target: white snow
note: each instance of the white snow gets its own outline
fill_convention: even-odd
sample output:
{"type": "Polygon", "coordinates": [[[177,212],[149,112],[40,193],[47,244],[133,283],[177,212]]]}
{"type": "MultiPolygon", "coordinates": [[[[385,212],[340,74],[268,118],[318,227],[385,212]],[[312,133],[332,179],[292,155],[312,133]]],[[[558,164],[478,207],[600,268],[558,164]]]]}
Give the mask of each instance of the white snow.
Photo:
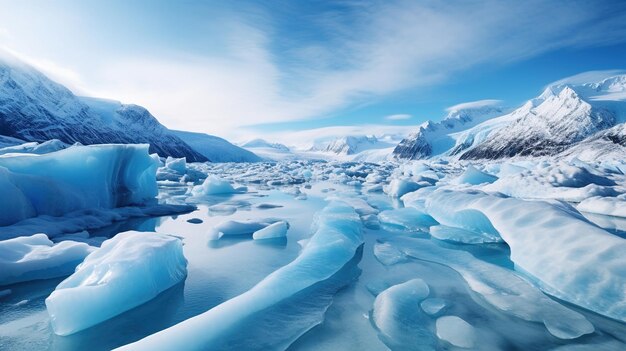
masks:
{"type": "Polygon", "coordinates": [[[72,273],[78,264],[82,262],[85,257],[95,249],[87,244],[73,241],[63,241],[55,244],[44,234],[37,234],[30,236],[26,236],[0,241],[0,285],[6,285],[31,280],[52,278],[66,276],[72,273]]]}
{"type": "Polygon", "coordinates": [[[611,216],[620,217],[626,217],[626,200],[623,195],[616,197],[594,197],[588,198],[584,200],[575,207],[582,212],[593,213],[611,216]]]}
{"type": "Polygon", "coordinates": [[[150,300],[162,292],[185,279],[187,261],[183,255],[182,244],[180,240],[174,237],[158,233],[128,231],[119,234],[103,243],[101,248],[92,253],[76,268],[76,272],[59,284],[55,290],[46,300],[46,305],[54,332],[59,335],[69,335],[93,326],[150,300]]]}

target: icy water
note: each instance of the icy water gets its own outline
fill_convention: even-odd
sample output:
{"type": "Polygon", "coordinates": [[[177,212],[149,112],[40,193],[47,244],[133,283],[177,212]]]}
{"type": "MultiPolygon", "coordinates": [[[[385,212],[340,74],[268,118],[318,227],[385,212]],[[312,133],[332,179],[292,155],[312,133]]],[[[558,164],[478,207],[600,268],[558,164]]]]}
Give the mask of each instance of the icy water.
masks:
{"type": "MultiPolygon", "coordinates": [[[[566,306],[584,315],[595,326],[595,332],[572,340],[563,340],[552,335],[541,322],[529,320],[495,307],[470,288],[459,272],[448,265],[446,255],[467,251],[478,261],[496,265],[511,273],[513,267],[506,244],[458,245],[433,239],[425,232],[384,224],[379,228],[375,225],[363,226],[364,246],[342,272],[325,285],[316,286],[270,310],[267,316],[250,316],[237,329],[238,349],[263,349],[316,350],[400,350],[457,349],[448,342],[439,339],[436,320],[445,315],[459,316],[474,328],[472,349],[495,350],[546,350],[568,345],[586,344],[595,350],[626,350],[626,327],[622,324],[572,306],[566,306]],[[418,318],[412,313],[421,307],[401,297],[391,302],[403,308],[392,311],[394,319],[374,318],[382,311],[373,312],[376,296],[387,288],[419,277],[429,285],[431,297],[444,305],[440,311],[418,318]],[[407,254],[394,255],[394,248],[408,248],[407,254]],[[428,256],[440,251],[444,255],[434,260],[428,256]],[[294,335],[285,346],[285,334],[294,335]]],[[[187,280],[166,291],[150,302],[85,331],[64,337],[54,335],[50,327],[44,301],[62,279],[31,282],[2,287],[12,293],[0,298],[0,350],[108,350],[143,338],[208,310],[248,290],[272,272],[294,260],[302,250],[301,241],[310,237],[315,213],[326,206],[328,196],[336,195],[342,198],[361,197],[380,210],[403,206],[382,193],[361,194],[361,188],[320,181],[303,190],[307,195],[307,199],[298,199],[284,187],[262,190],[251,187],[247,193],[205,198],[194,212],[173,217],[134,219],[94,231],[90,235],[108,237],[125,230],[154,231],[182,237],[184,244],[184,253],[189,262],[187,280]],[[249,236],[208,241],[206,233],[214,226],[226,220],[257,220],[275,218],[288,221],[291,226],[286,239],[255,241],[249,236]],[[273,208],[258,208],[259,203],[277,205],[273,208]]],[[[161,195],[172,200],[184,200],[185,187],[161,187],[161,195]]],[[[623,235],[623,226],[614,225],[616,235],[623,235]]],[[[610,227],[611,219],[605,219],[605,227],[610,227]]]]}

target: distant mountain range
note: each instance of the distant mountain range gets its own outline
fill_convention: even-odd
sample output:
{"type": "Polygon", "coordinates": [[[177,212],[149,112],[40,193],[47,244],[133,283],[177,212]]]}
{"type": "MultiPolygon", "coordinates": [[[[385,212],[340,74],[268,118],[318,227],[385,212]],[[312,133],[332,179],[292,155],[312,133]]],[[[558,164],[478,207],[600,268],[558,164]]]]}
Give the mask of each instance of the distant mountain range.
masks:
{"type": "Polygon", "coordinates": [[[597,149],[599,142],[604,141],[603,148],[622,150],[626,139],[624,123],[626,119],[626,75],[618,75],[595,82],[570,84],[566,82],[557,83],[547,87],[541,95],[528,101],[520,107],[508,113],[493,106],[484,106],[454,113],[465,114],[467,118],[455,118],[449,115],[440,122],[427,122],[417,131],[400,142],[393,152],[394,157],[398,159],[422,159],[437,156],[450,156],[462,159],[496,159],[520,156],[542,156],[555,155],[566,152],[571,148],[584,149],[587,144],[597,149]]]}
{"type": "Polygon", "coordinates": [[[0,134],[3,145],[8,145],[7,140],[31,142],[42,142],[57,139],[66,144],[135,143],[150,143],[150,151],[163,156],[186,157],[188,162],[203,161],[250,161],[260,159],[249,152],[227,142],[226,140],[204,134],[196,135],[173,132],[164,126],[147,110],[141,106],[122,104],[116,101],[76,96],[67,88],[53,81],[32,67],[10,57],[0,57],[0,134]],[[215,152],[207,151],[213,147],[215,152]],[[188,142],[181,138],[187,138],[188,142]]]}

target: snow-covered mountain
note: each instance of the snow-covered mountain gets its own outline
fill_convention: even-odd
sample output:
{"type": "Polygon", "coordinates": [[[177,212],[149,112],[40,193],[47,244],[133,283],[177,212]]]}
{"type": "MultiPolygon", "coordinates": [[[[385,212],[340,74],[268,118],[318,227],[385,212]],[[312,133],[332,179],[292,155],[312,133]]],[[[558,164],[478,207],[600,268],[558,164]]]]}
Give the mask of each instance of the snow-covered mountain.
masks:
{"type": "Polygon", "coordinates": [[[329,142],[318,151],[320,151],[332,153],[340,155],[354,155],[362,152],[366,150],[389,148],[392,144],[378,139],[374,136],[358,135],[351,135],[334,139],[329,142]]]}
{"type": "Polygon", "coordinates": [[[186,157],[188,161],[207,161],[206,157],[197,152],[162,125],[143,107],[135,105],[127,105],[114,101],[90,98],[79,97],[63,86],[53,81],[32,67],[11,58],[0,57],[0,135],[16,138],[26,141],[42,142],[53,139],[57,139],[65,143],[72,144],[78,142],[84,144],[113,143],[150,143],[150,151],[155,152],[162,156],[186,157]]]}
{"type": "Polygon", "coordinates": [[[463,130],[470,128],[495,116],[501,115],[505,112],[502,107],[498,105],[498,101],[492,100],[485,100],[476,102],[457,105],[449,109],[446,117],[439,122],[427,121],[421,126],[417,132],[413,133],[399,143],[393,151],[395,157],[403,159],[421,159],[426,158],[444,153],[455,145],[455,141],[451,134],[463,130]]]}
{"type": "Polygon", "coordinates": [[[248,141],[241,145],[241,147],[246,148],[270,148],[278,150],[287,152],[290,151],[289,147],[279,143],[271,143],[263,139],[258,138],[248,141]]]}
{"type": "MultiPolygon", "coordinates": [[[[419,159],[437,155],[457,157],[461,159],[495,159],[518,156],[542,156],[562,153],[574,146],[581,148],[584,143],[589,142],[610,141],[613,134],[602,135],[604,131],[626,121],[626,75],[617,75],[597,82],[581,83],[558,82],[547,87],[541,95],[528,101],[516,110],[496,117],[488,113],[483,115],[483,121],[479,123],[454,123],[450,129],[441,126],[445,120],[438,123],[428,122],[417,132],[401,142],[394,151],[395,157],[401,159],[419,159]]],[[[620,139],[614,135],[613,140],[620,139]]],[[[618,127],[616,131],[622,130],[618,127]]]]}
{"type": "Polygon", "coordinates": [[[213,162],[258,162],[262,160],[261,158],[252,152],[233,144],[222,138],[202,133],[198,133],[172,130],[172,133],[177,136],[189,145],[195,150],[213,162]]]}

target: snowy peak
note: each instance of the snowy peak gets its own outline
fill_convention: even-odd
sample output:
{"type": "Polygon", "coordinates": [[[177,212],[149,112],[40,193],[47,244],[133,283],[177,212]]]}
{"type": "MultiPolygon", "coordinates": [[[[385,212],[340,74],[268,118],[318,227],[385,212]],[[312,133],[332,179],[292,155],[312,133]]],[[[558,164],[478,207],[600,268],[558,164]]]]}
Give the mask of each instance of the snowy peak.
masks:
{"type": "Polygon", "coordinates": [[[246,148],[270,148],[278,150],[287,152],[291,150],[286,146],[282,144],[278,143],[271,143],[263,139],[261,139],[257,138],[249,141],[241,145],[241,147],[246,148]]]}
{"type": "Polygon", "coordinates": [[[188,161],[206,161],[206,158],[197,152],[162,125],[145,108],[135,105],[124,105],[119,102],[99,99],[78,97],[65,87],[51,80],[30,66],[11,58],[2,57],[0,61],[0,135],[8,136],[27,141],[43,142],[54,138],[68,144],[80,143],[85,144],[120,143],[129,144],[143,143],[150,144],[150,150],[163,156],[186,157],[188,161]]]}
{"type": "Polygon", "coordinates": [[[330,141],[322,151],[334,153],[340,155],[353,155],[361,152],[365,150],[377,149],[389,147],[388,143],[379,140],[374,136],[368,136],[362,135],[360,136],[344,136],[330,141]]]}
{"type": "Polygon", "coordinates": [[[482,100],[482,101],[460,104],[452,107],[448,109],[448,114],[439,122],[427,121],[416,131],[400,142],[396,147],[393,152],[394,157],[404,159],[422,159],[441,154],[452,148],[456,144],[450,134],[464,130],[495,117],[503,114],[505,110],[500,106],[498,100],[482,100]]]}

